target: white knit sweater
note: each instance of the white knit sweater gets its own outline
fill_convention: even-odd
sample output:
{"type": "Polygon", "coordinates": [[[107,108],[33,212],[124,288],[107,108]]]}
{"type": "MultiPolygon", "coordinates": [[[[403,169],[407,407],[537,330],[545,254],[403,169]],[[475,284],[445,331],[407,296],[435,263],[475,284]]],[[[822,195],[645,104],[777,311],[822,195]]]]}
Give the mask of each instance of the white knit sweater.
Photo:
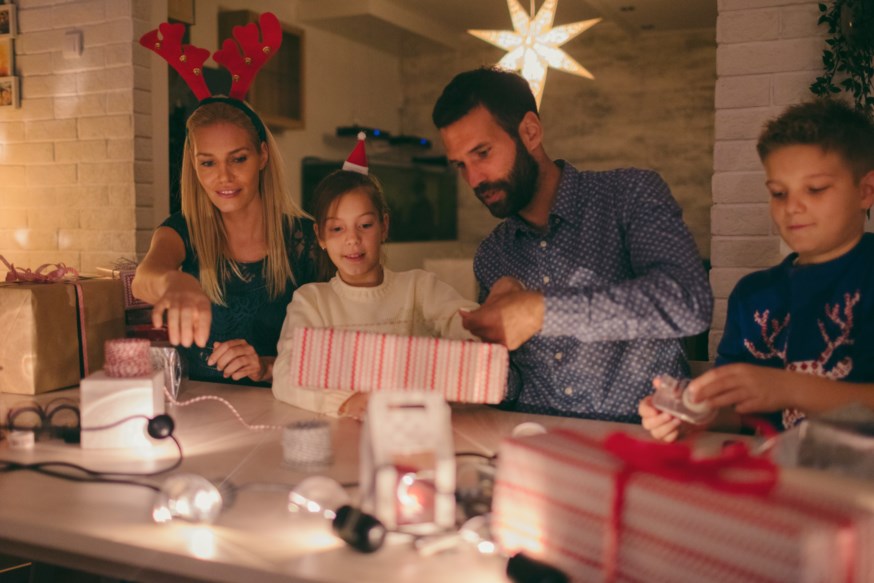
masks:
{"type": "Polygon", "coordinates": [[[442,337],[453,339],[477,339],[462,327],[458,309],[477,309],[477,303],[465,299],[449,285],[441,281],[432,273],[421,270],[414,270],[397,273],[384,268],[383,282],[377,287],[354,287],[345,283],[337,276],[328,282],[307,284],[296,290],[289,305],[278,343],[278,355],[274,365],[272,390],[276,398],[300,408],[336,416],[342,403],[352,395],[348,391],[330,390],[297,386],[293,383],[290,368],[291,339],[294,329],[300,327],[345,329],[398,335],[442,337]]]}

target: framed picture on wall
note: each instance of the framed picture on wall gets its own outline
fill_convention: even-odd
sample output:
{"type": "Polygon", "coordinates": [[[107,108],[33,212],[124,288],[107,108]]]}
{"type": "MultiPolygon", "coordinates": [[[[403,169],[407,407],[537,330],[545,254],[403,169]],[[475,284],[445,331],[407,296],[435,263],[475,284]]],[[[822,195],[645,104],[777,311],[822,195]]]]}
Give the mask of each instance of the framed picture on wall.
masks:
{"type": "Polygon", "coordinates": [[[0,38],[0,77],[6,77],[14,74],[14,61],[13,40],[10,38],[0,38]]]}
{"type": "Polygon", "coordinates": [[[8,76],[4,77],[0,77],[0,108],[11,107],[16,108],[20,106],[18,77],[12,76],[8,76]]]}
{"type": "Polygon", "coordinates": [[[7,37],[11,37],[17,35],[16,22],[15,5],[5,4],[0,6],[0,38],[7,37]]]}

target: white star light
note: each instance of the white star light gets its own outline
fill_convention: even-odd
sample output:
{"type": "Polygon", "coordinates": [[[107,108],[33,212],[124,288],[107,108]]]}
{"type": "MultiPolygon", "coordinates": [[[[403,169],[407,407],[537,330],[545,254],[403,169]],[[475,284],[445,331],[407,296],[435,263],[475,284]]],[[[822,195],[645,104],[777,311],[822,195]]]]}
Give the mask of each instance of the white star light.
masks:
{"type": "Polygon", "coordinates": [[[598,18],[552,27],[558,0],[546,0],[533,18],[527,14],[517,0],[506,0],[515,31],[468,30],[469,34],[509,52],[498,63],[498,67],[520,71],[521,75],[529,82],[539,108],[548,69],[550,67],[583,77],[594,79],[593,75],[585,68],[563,51],[559,47],[599,22],[598,18]]]}

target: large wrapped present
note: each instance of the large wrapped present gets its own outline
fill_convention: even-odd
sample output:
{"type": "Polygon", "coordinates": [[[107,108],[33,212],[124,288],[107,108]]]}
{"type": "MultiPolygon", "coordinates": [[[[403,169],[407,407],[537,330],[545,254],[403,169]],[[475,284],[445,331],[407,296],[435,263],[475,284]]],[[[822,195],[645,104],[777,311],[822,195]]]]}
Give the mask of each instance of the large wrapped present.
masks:
{"type": "Polygon", "coordinates": [[[508,367],[508,352],[502,345],[462,340],[452,340],[428,337],[401,336],[348,330],[299,328],[294,331],[290,358],[293,381],[297,386],[365,392],[388,390],[419,390],[440,392],[448,402],[500,403],[506,394],[508,367]]]}
{"type": "Polygon", "coordinates": [[[0,320],[3,324],[3,339],[0,343],[0,392],[24,394],[34,394],[79,384],[81,377],[101,368],[103,364],[103,348],[105,340],[125,336],[124,304],[121,280],[97,278],[49,283],[0,283],[0,320]]]}
{"type": "Polygon", "coordinates": [[[619,432],[604,439],[580,432],[559,430],[543,435],[508,439],[501,444],[493,505],[493,529],[499,546],[509,554],[521,552],[561,569],[575,581],[634,581],[682,583],[772,582],[825,583],[874,581],[874,493],[863,484],[804,470],[780,471],[769,460],[750,456],[742,444],[731,445],[714,458],[696,459],[687,444],[667,444],[639,441],[619,432]]]}

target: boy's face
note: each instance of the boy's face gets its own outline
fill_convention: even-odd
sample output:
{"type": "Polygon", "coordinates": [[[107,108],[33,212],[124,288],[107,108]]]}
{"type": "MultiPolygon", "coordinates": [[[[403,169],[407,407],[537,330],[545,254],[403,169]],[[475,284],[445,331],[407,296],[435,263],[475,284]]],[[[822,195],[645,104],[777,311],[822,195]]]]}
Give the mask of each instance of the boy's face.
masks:
{"type": "Polygon", "coordinates": [[[864,231],[865,211],[874,201],[874,172],[869,173],[857,183],[849,166],[838,153],[825,151],[816,145],[789,145],[773,151],[763,162],[767,177],[766,185],[771,194],[770,203],[771,216],[786,244],[798,254],[798,264],[822,263],[838,257],[850,250],[860,239],[864,231]]]}

